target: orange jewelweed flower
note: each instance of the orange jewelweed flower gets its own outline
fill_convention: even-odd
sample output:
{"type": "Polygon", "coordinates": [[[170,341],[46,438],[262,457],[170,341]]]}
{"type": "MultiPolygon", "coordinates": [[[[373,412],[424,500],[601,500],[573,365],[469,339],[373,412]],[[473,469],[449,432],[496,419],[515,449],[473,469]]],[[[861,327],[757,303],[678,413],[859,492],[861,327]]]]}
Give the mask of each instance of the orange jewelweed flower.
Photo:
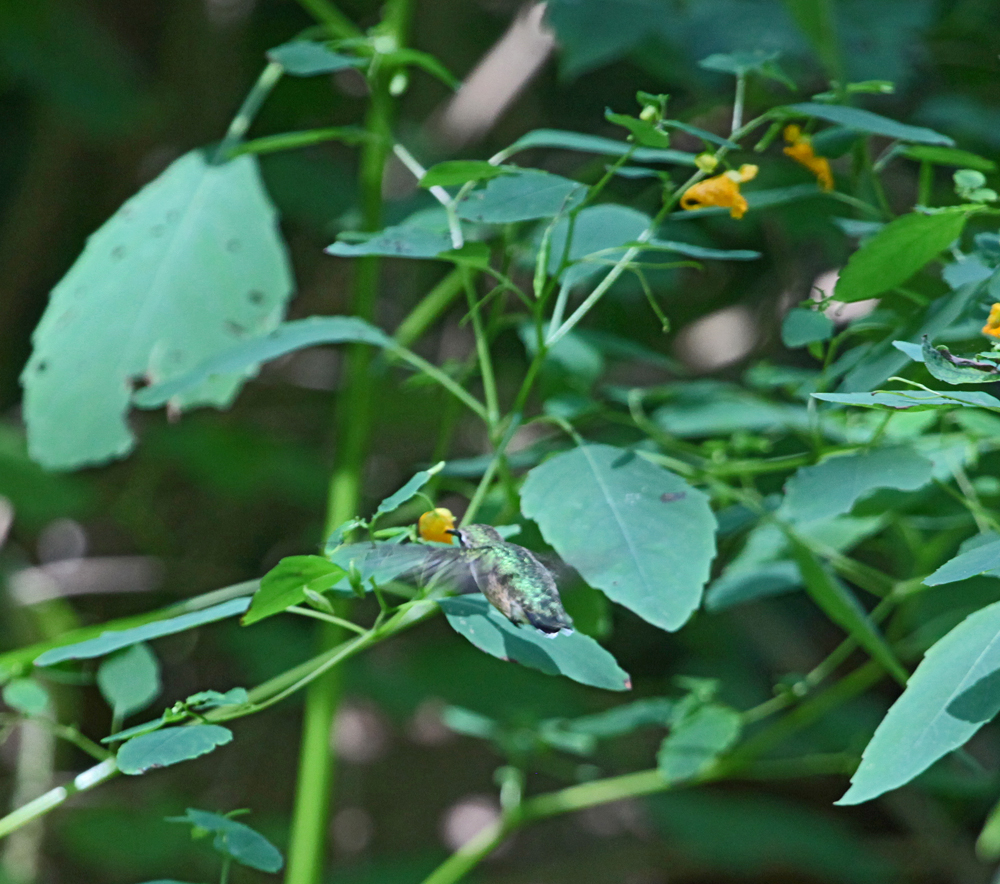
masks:
{"type": "Polygon", "coordinates": [[[828,159],[815,154],[809,137],[802,134],[799,126],[792,124],[785,127],[783,134],[789,145],[783,149],[784,153],[808,169],[816,176],[819,186],[826,191],[832,190],[834,186],[833,178],[828,159]]]}
{"type": "Polygon", "coordinates": [[[420,537],[425,540],[446,543],[452,543],[454,536],[446,532],[455,527],[455,520],[453,514],[446,508],[440,507],[420,515],[418,523],[418,529],[420,537]]]}
{"type": "Polygon", "coordinates": [[[680,203],[682,209],[691,210],[714,206],[730,208],[731,217],[741,219],[749,206],[740,192],[739,184],[751,180],[756,176],[758,169],[757,165],[743,164],[739,170],[727,172],[701,181],[688,188],[682,196],[680,203]]]}
{"type": "Polygon", "coordinates": [[[1000,303],[993,303],[986,323],[982,329],[982,333],[996,338],[1000,338],[1000,303]]]}

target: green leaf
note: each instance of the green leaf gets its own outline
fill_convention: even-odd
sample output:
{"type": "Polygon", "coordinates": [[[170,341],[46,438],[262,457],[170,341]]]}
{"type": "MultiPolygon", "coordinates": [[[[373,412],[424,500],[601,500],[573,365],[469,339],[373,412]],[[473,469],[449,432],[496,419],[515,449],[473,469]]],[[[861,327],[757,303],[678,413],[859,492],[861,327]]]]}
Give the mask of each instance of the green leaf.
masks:
{"type": "Polygon", "coordinates": [[[944,391],[929,391],[914,389],[897,391],[878,391],[867,393],[826,394],[814,393],[813,398],[845,405],[856,405],[864,407],[919,411],[939,408],[980,407],[1000,409],[1000,400],[985,393],[979,392],[944,391]]]}
{"type": "Polygon", "coordinates": [[[901,155],[919,162],[928,162],[939,165],[973,169],[987,173],[995,171],[997,167],[995,162],[968,151],[946,147],[918,145],[909,147],[902,151],[901,155]]]}
{"type": "Polygon", "coordinates": [[[368,64],[367,60],[334,52],[324,44],[312,41],[296,40],[281,45],[267,51],[266,55],[269,60],[281,64],[286,74],[304,77],[331,73],[350,68],[363,67],[368,64]]]}
{"type": "Polygon", "coordinates": [[[372,519],[380,515],[393,512],[414,497],[427,483],[431,478],[443,469],[446,462],[442,461],[429,469],[419,471],[397,491],[382,501],[378,506],[372,519]]]}
{"type": "Polygon", "coordinates": [[[129,629],[104,632],[98,637],[74,644],[57,647],[44,652],[34,660],[35,666],[47,666],[73,659],[88,659],[102,656],[143,641],[147,641],[163,636],[177,633],[244,613],[250,603],[249,598],[237,598],[203,610],[149,623],[129,629]]]}
{"type": "Polygon", "coordinates": [[[562,130],[548,129],[538,129],[527,133],[502,152],[503,157],[509,157],[521,151],[534,148],[551,148],[615,156],[622,156],[631,153],[631,158],[638,162],[658,162],[680,164],[690,166],[695,166],[695,154],[673,150],[663,150],[644,148],[636,148],[631,144],[603,137],[562,130]]]}
{"type": "Polygon", "coordinates": [[[420,187],[427,188],[434,186],[459,186],[471,181],[486,180],[509,174],[512,170],[481,160],[452,160],[438,163],[428,169],[418,182],[420,187]]]}
{"type": "Polygon", "coordinates": [[[899,662],[886,641],[851,591],[835,576],[829,573],[813,552],[795,535],[790,534],[789,538],[794,558],[798,566],[807,590],[815,602],[832,621],[843,629],[863,648],[902,684],[906,683],[908,672],[899,662]]]}
{"type": "Polygon", "coordinates": [[[325,248],[328,254],[343,257],[352,257],[376,255],[390,257],[419,258],[436,258],[440,253],[451,249],[453,244],[449,234],[417,226],[402,224],[386,228],[360,243],[338,241],[325,248]]]}
{"type": "Polygon", "coordinates": [[[743,77],[748,73],[755,73],[760,76],[780,82],[790,89],[796,90],[795,84],[780,68],[777,63],[780,53],[757,50],[750,52],[737,52],[726,54],[716,53],[698,62],[698,66],[704,69],[731,74],[738,77],[743,77]]]}
{"type": "Polygon", "coordinates": [[[1000,567],[1000,539],[973,548],[963,552],[944,563],[922,582],[928,586],[934,586],[952,583],[996,569],[1000,567]]]}
{"type": "Polygon", "coordinates": [[[829,340],[833,336],[834,326],[833,321],[821,311],[804,308],[793,308],[785,317],[782,323],[781,334],[782,341],[785,346],[791,348],[798,348],[814,342],[829,340]]]}
{"type": "Polygon", "coordinates": [[[41,714],[50,708],[50,699],[48,691],[36,680],[29,678],[17,678],[4,685],[2,693],[3,701],[10,707],[26,715],[32,716],[41,714]]]}
{"type": "Polygon", "coordinates": [[[594,587],[655,625],[672,631],[680,628],[699,604],[715,551],[714,533],[716,524],[705,494],[689,486],[683,479],[627,450],[606,445],[588,444],[552,457],[530,471],[521,489],[522,512],[537,522],[547,542],[594,587]]]}
{"type": "Polygon", "coordinates": [[[894,446],[832,457],[819,464],[800,468],[788,481],[785,488],[785,498],[780,512],[783,517],[795,522],[805,522],[827,518],[849,512],[857,501],[879,488],[892,488],[911,491],[924,486],[933,479],[933,466],[932,462],[908,446],[894,446]]]}
{"type": "Polygon", "coordinates": [[[1000,670],[1000,603],[994,603],[968,617],[931,647],[914,673],[901,697],[891,707],[864,751],[861,763],[851,780],[851,787],[836,804],[849,805],[862,803],[909,782],[946,754],[964,745],[985,722],[960,717],[968,712],[958,700],[971,689],[1000,670]]]}
{"type": "Polygon", "coordinates": [[[244,865],[261,871],[275,873],[283,867],[283,859],[281,853],[270,841],[248,826],[233,819],[217,814],[195,809],[188,808],[184,817],[168,817],[167,821],[187,824],[214,834],[213,847],[216,851],[244,865]]]}
{"type": "Polygon", "coordinates": [[[485,188],[471,192],[459,202],[456,209],[459,217],[465,220],[482,223],[508,223],[555,216],[578,206],[585,198],[587,189],[584,185],[566,178],[536,169],[524,169],[490,181],[485,188]]]}
{"type": "Polygon", "coordinates": [[[593,639],[578,632],[549,637],[531,628],[520,628],[509,621],[482,596],[462,596],[440,600],[440,605],[451,627],[478,648],[499,659],[513,661],[551,675],[560,674],[584,684],[609,690],[623,691],[631,688],[630,677],[617,664],[612,656],[593,639]]]}
{"type": "Polygon", "coordinates": [[[609,109],[605,109],[605,119],[612,123],[626,128],[638,145],[649,148],[662,149],[668,149],[670,145],[669,135],[659,129],[652,123],[630,115],[614,113],[609,109]]]}
{"type": "Polygon", "coordinates": [[[782,109],[792,115],[798,115],[821,119],[859,131],[882,136],[896,140],[926,144],[949,146],[955,145],[953,139],[927,128],[908,125],[871,112],[851,107],[813,103],[792,104],[782,109]]]}
{"type": "Polygon", "coordinates": [[[147,707],[161,692],[160,668],[156,657],[145,643],[140,642],[105,658],[98,669],[96,678],[101,694],[113,710],[116,716],[123,719],[147,707]]]}
{"type": "Polygon", "coordinates": [[[229,705],[242,705],[247,703],[249,699],[248,693],[244,687],[234,687],[225,692],[221,692],[213,690],[201,691],[191,695],[184,700],[185,706],[201,711],[229,705]]]}
{"type": "MultiPolygon", "coordinates": [[[[136,441],[125,419],[135,383],[156,383],[183,374],[203,360],[248,337],[264,335],[278,325],[293,285],[286,252],[277,230],[275,212],[265,192],[254,157],[244,156],[220,165],[210,165],[198,151],[183,156],[124,205],[88,241],[81,255],[53,291],[48,307],[33,336],[34,350],[22,376],[30,455],[47,468],[64,469],[105,462],[129,452],[136,441]]],[[[185,393],[177,405],[212,404],[223,408],[231,402],[245,378],[245,372],[216,377],[185,393]]]]}
{"type": "MultiPolygon", "coordinates": [[[[572,240],[567,257],[571,265],[564,270],[561,277],[568,285],[579,285],[591,277],[607,270],[610,263],[619,256],[609,254],[609,250],[620,248],[636,240],[651,224],[651,218],[644,213],[628,207],[615,204],[602,204],[584,208],[577,215],[572,228],[572,240]],[[594,261],[588,262],[581,259],[599,252],[594,261]]],[[[553,276],[559,270],[570,228],[569,220],[561,217],[552,229],[548,273],[553,276]]]]}
{"type": "MultiPolygon", "coordinates": [[[[937,348],[931,345],[929,337],[925,335],[922,342],[920,361],[924,363],[931,375],[937,379],[953,385],[972,383],[989,383],[997,380],[1000,375],[1000,369],[995,362],[954,357],[946,346],[937,348]]],[[[903,342],[894,342],[898,349],[905,350],[897,345],[903,342]]]]}
{"type": "Polygon", "coordinates": [[[682,242],[652,238],[646,242],[642,244],[644,248],[652,250],[661,250],[673,252],[697,259],[746,261],[760,259],[763,253],[752,250],[727,250],[704,247],[682,242]]]}
{"type": "Polygon", "coordinates": [[[657,755],[657,765],[660,773],[668,783],[677,783],[697,776],[707,770],[721,754],[733,746],[739,737],[742,727],[740,714],[731,708],[714,704],[705,704],[684,715],[672,728],[670,733],[663,741],[657,755]]]}
{"type": "Polygon", "coordinates": [[[258,621],[283,612],[290,607],[306,601],[306,588],[316,592],[322,592],[331,588],[346,575],[346,571],[321,556],[311,555],[298,555],[284,558],[262,578],[260,588],[254,595],[249,608],[241,620],[242,626],[248,626],[258,621]]]}
{"type": "Polygon", "coordinates": [[[219,746],[229,743],[233,737],[232,732],[222,726],[198,724],[198,725],[165,728],[132,738],[123,744],[117,753],[117,763],[120,770],[127,775],[141,774],[151,769],[165,767],[209,753],[219,746]]]}
{"type": "Polygon", "coordinates": [[[236,371],[244,371],[288,353],[311,346],[352,342],[366,343],[393,350],[395,343],[384,332],[361,319],[351,316],[312,317],[284,323],[267,336],[247,341],[203,362],[194,369],[172,380],[144,389],[135,395],[135,403],[143,408],[156,408],[165,404],[183,391],[198,385],[208,378],[236,371]]]}
{"type": "Polygon", "coordinates": [[[963,213],[946,213],[928,215],[910,213],[897,218],[886,225],[851,256],[841,273],[834,291],[834,297],[842,301],[851,302],[875,297],[905,282],[948,247],[961,235],[966,219],[963,213]]]}

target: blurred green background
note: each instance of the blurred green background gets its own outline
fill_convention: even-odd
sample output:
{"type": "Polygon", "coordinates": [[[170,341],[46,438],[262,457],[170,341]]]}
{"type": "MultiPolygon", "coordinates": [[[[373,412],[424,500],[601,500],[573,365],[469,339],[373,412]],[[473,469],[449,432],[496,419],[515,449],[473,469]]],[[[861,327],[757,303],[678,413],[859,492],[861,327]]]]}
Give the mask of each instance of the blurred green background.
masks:
{"type": "MultiPolygon", "coordinates": [[[[124,462],[71,475],[45,474],[24,455],[17,380],[49,293],[93,231],[124,201],[186,150],[218,140],[264,63],[264,53],[315,22],[291,0],[88,1],[0,3],[0,492],[14,518],[0,556],[0,644],[9,650],[66,628],[145,610],[264,573],[284,555],[312,551],[320,540],[328,472],[336,442],[332,428],[340,362],[333,350],[307,352],[268,367],[227,413],[199,412],[171,425],[160,414],[138,414],[139,450],[124,462]],[[29,568],[85,555],[108,570],[68,579],[80,594],[53,596],[29,568]]],[[[425,164],[452,156],[487,157],[532,128],[558,128],[621,137],[604,119],[604,109],[635,113],[635,90],[671,94],[670,115],[722,132],[731,113],[731,79],[696,66],[712,52],[776,50],[798,93],[776,83],[750,86],[747,105],[757,110],[826,88],[829,79],[891,79],[896,93],[868,99],[868,109],[948,133],[965,148],[993,158],[1000,143],[1000,5],[990,0],[833,0],[829,3],[768,0],[552,0],[547,13],[559,44],[550,56],[532,43],[539,69],[507,107],[497,104],[479,132],[462,136],[447,122],[448,89],[418,72],[400,100],[397,135],[425,164]]],[[[970,850],[986,798],[949,815],[919,796],[894,796],[874,807],[834,810],[844,780],[832,777],[789,783],[749,783],[603,807],[527,829],[475,873],[488,882],[769,882],[986,881],[970,850]]],[[[332,736],[340,756],[331,840],[331,882],[416,882],[497,808],[493,772],[503,761],[487,744],[449,732],[440,711],[453,703],[517,726],[607,708],[614,697],[488,658],[434,621],[347,666],[347,696],[332,736]]],[[[162,877],[213,880],[212,852],[161,819],[189,807],[254,810],[248,820],[284,848],[295,779],[301,700],[237,723],[235,743],[205,759],[100,788],[47,820],[36,880],[117,884],[162,877]]],[[[777,335],[779,316],[849,252],[825,201],[808,200],[735,222],[723,216],[684,231],[716,247],[760,249],[765,261],[659,274],[655,284],[674,331],[659,335],[636,285],[597,312],[598,328],[631,334],[641,325],[652,350],[733,381],[758,359],[790,362],[777,335]],[[698,321],[729,316],[730,336],[720,359],[698,350],[698,321]]],[[[615,609],[607,645],[633,677],[637,696],[669,694],[676,675],[719,677],[725,698],[739,706],[765,697],[773,678],[810,667],[837,639],[807,604],[785,599],[696,620],[670,637],[615,609]]],[[[262,158],[264,178],[280,213],[298,284],[291,317],[344,312],[352,267],[322,253],[339,231],[356,226],[354,150],[326,145],[262,158]]],[[[165,705],[199,690],[253,685],[308,655],[310,624],[285,616],[242,630],[232,621],[155,643],[163,668],[165,705]]],[[[386,386],[370,456],[366,497],[376,502],[431,459],[445,400],[423,385],[386,386]]],[[[525,9],[507,0],[430,0],[416,4],[411,40],[464,80],[525,9]]],[[[284,80],[265,105],[250,134],[358,123],[366,105],[361,80],[339,76],[284,80]]],[[[390,331],[443,273],[443,264],[395,261],[384,266],[379,323],[390,331]]],[[[870,698],[840,710],[808,734],[813,749],[857,750],[885,707],[870,698]]],[[[61,716],[96,738],[107,732],[110,715],[94,687],[57,686],[61,716]]],[[[434,362],[464,357],[472,343],[458,308],[416,348],[434,362]]],[[[606,775],[649,766],[661,733],[641,732],[594,759],[606,775]]],[[[621,360],[607,367],[603,380],[629,386],[669,381],[667,362],[621,360]]],[[[386,176],[387,217],[393,221],[423,204],[404,174],[393,166],[386,176]]],[[[518,162],[592,179],[602,163],[538,150],[518,162]]],[[[498,343],[498,373],[504,390],[517,382],[523,355],[514,329],[498,343]]],[[[573,777],[580,760],[561,756],[541,760],[531,788],[542,789],[573,777]]],[[[915,200],[915,167],[899,166],[887,182],[890,201],[901,212],[915,200]]],[[[11,803],[19,754],[16,734],[0,746],[0,800],[11,803]]],[[[806,170],[778,162],[762,165],[761,186],[811,181],[806,170]]],[[[647,181],[620,181],[615,195],[640,207],[655,205],[659,191],[647,181]]],[[[484,454],[487,440],[460,423],[450,458],[484,454]]],[[[85,757],[61,744],[54,760],[57,782],[83,767],[85,757]]],[[[355,0],[340,8],[363,28],[378,22],[377,4],[355,0]]],[[[1,859],[7,874],[27,867],[9,847],[1,859]]],[[[500,69],[509,87],[524,76],[524,64],[500,69]]],[[[237,881],[267,879],[240,869],[237,881]]]]}

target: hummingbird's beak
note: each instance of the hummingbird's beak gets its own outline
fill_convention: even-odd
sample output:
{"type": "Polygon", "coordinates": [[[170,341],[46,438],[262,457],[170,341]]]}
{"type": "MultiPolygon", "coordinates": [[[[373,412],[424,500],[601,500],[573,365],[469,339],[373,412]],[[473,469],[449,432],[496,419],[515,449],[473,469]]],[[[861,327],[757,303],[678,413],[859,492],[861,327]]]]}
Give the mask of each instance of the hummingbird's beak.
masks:
{"type": "Polygon", "coordinates": [[[459,544],[462,545],[461,538],[460,530],[456,529],[445,529],[445,533],[451,534],[459,539],[459,544]]]}

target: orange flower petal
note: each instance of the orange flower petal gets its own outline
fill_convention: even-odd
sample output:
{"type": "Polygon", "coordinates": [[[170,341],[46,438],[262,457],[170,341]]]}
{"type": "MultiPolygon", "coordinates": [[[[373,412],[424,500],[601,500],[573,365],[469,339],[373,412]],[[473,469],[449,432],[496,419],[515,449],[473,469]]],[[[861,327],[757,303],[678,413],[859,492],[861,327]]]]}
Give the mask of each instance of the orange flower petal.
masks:
{"type": "Polygon", "coordinates": [[[982,330],[982,333],[993,337],[1000,338],[1000,303],[994,303],[991,308],[987,321],[982,330]]]}
{"type": "Polygon", "coordinates": [[[742,218],[748,207],[747,201],[740,193],[738,181],[734,181],[727,172],[701,181],[686,190],[680,201],[681,208],[688,211],[696,209],[714,206],[729,208],[731,216],[737,219],[742,218]]]}
{"type": "Polygon", "coordinates": [[[446,508],[440,507],[430,511],[423,513],[418,520],[418,529],[420,537],[425,540],[447,543],[452,543],[454,537],[448,531],[455,528],[455,520],[453,514],[446,508]]]}
{"type": "Polygon", "coordinates": [[[784,153],[811,171],[816,177],[818,183],[822,189],[828,191],[833,189],[834,184],[831,170],[828,159],[815,154],[809,138],[801,134],[799,127],[794,125],[788,125],[784,131],[784,136],[789,145],[783,149],[784,153]]]}

